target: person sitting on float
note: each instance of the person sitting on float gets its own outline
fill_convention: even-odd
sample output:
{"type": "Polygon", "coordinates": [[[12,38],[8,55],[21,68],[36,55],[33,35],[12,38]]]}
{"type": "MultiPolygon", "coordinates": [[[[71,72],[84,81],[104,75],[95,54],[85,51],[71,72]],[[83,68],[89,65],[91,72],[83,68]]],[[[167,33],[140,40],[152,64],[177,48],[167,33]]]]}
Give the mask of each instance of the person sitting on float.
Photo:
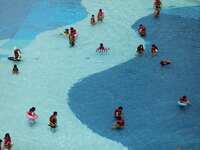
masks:
{"type": "Polygon", "coordinates": [[[21,58],[21,52],[19,48],[15,48],[14,51],[14,57],[16,60],[20,60],[21,58]]]}
{"type": "Polygon", "coordinates": [[[35,121],[38,117],[38,116],[35,112],[36,108],[35,107],[31,107],[27,113],[27,118],[32,121],[35,121]]]}
{"type": "Polygon", "coordinates": [[[188,105],[191,104],[187,97],[188,96],[183,96],[179,98],[179,103],[182,104],[188,105]]]}

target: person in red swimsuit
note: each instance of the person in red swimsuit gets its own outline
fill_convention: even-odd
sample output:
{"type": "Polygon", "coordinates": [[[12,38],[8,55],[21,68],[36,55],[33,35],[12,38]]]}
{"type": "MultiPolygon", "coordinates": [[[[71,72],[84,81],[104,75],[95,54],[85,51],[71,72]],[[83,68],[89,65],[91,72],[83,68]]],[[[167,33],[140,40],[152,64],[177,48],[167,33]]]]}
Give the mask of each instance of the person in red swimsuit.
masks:
{"type": "Polygon", "coordinates": [[[97,15],[97,20],[102,22],[104,18],[104,13],[101,8],[100,10],[99,8],[99,11],[97,15]]]}
{"type": "Polygon", "coordinates": [[[52,128],[56,128],[57,126],[57,112],[52,112],[54,113],[50,116],[49,121],[49,126],[52,128]]]}
{"type": "Polygon", "coordinates": [[[144,25],[140,24],[138,30],[139,35],[143,37],[146,36],[146,27],[144,25]]]}
{"type": "Polygon", "coordinates": [[[114,116],[117,120],[118,119],[122,118],[122,115],[123,107],[119,106],[119,107],[115,109],[114,116]]]}
{"type": "Polygon", "coordinates": [[[6,133],[4,139],[4,149],[11,150],[12,144],[11,138],[9,134],[10,133],[6,133]]]}

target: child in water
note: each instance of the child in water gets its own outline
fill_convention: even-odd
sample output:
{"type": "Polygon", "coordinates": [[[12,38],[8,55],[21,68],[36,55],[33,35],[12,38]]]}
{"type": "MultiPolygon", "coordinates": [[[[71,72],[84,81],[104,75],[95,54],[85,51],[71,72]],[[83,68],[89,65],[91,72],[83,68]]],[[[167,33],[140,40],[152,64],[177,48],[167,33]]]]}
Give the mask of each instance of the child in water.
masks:
{"type": "Polygon", "coordinates": [[[140,24],[138,30],[139,35],[143,37],[146,36],[146,27],[144,25],[140,24]]]}
{"type": "Polygon", "coordinates": [[[158,47],[154,44],[152,44],[151,50],[152,56],[155,56],[156,55],[158,51],[158,47]]]}
{"type": "Polygon", "coordinates": [[[54,113],[50,116],[49,121],[49,126],[52,128],[56,128],[57,126],[57,112],[52,112],[54,113]]]}
{"type": "Polygon", "coordinates": [[[11,138],[9,134],[10,133],[6,133],[4,139],[4,147],[3,145],[4,149],[11,150],[12,144],[11,138]]]}
{"type": "Polygon", "coordinates": [[[95,25],[96,24],[95,15],[92,15],[90,20],[90,24],[93,25],[95,25]]]}
{"type": "Polygon", "coordinates": [[[104,17],[104,11],[103,13],[102,9],[99,9],[98,15],[97,16],[97,20],[101,22],[103,21],[104,17]]]}
{"type": "Polygon", "coordinates": [[[14,64],[12,72],[14,74],[18,74],[19,72],[19,70],[16,64],[14,64]]]}
{"type": "Polygon", "coordinates": [[[144,53],[144,47],[141,43],[137,48],[137,53],[142,54],[144,53]]]}

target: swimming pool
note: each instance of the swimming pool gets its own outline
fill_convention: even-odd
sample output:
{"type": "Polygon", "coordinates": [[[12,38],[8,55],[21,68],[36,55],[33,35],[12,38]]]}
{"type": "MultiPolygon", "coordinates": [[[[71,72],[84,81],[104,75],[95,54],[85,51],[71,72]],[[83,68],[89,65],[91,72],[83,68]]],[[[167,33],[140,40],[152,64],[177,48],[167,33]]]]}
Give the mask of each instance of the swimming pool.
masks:
{"type": "MultiPolygon", "coordinates": [[[[145,135],[149,135],[156,136],[149,145],[149,149],[153,149],[158,148],[162,149],[169,148],[174,148],[178,145],[193,150],[199,149],[199,137],[192,133],[194,132],[199,133],[199,122],[193,122],[187,123],[184,116],[192,117],[198,121],[198,116],[194,115],[194,111],[198,113],[199,104],[197,100],[200,95],[193,93],[198,93],[198,85],[194,84],[193,91],[192,93],[188,92],[191,98],[193,103],[190,109],[185,112],[180,112],[173,100],[177,95],[181,95],[183,91],[187,93],[187,89],[172,93],[169,97],[161,96],[166,98],[171,98],[169,104],[167,100],[160,102],[159,99],[154,99],[162,109],[163,115],[168,111],[175,111],[175,116],[180,115],[180,126],[185,126],[184,130],[172,133],[166,131],[165,138],[161,139],[158,133],[148,131],[147,127],[142,128],[142,133],[138,130],[135,137],[131,140],[132,146],[114,138],[119,138],[126,137],[129,132],[136,132],[131,130],[129,120],[127,123],[127,127],[119,133],[109,130],[111,121],[107,115],[104,120],[108,129],[101,132],[91,125],[96,125],[101,130],[99,122],[93,121],[92,123],[85,121],[85,116],[80,118],[80,114],[70,105],[74,100],[69,92],[77,88],[77,85],[85,83],[81,91],[75,91],[79,97],[77,103],[79,109],[84,111],[90,121],[94,120],[93,116],[87,111],[92,110],[97,113],[104,109],[106,100],[111,102],[105,114],[110,112],[112,117],[113,108],[120,103],[119,99],[129,100],[129,96],[132,92],[127,85],[125,79],[123,84],[119,82],[118,86],[121,84],[123,88],[119,91],[115,92],[118,88],[111,84],[108,91],[100,90],[107,87],[101,79],[106,77],[104,71],[110,77],[115,75],[123,80],[125,74],[128,79],[134,79],[131,83],[141,87],[145,86],[139,82],[133,82],[137,79],[136,71],[141,73],[144,71],[137,68],[133,62],[134,61],[142,66],[139,59],[135,55],[135,48],[138,44],[144,42],[131,27],[136,21],[152,13],[152,2],[148,0],[142,0],[141,2],[130,0],[125,3],[119,0],[102,1],[90,0],[82,0],[81,5],[85,7],[87,12],[89,13],[87,17],[83,16],[75,21],[78,21],[72,25],[66,27],[73,26],[78,29],[80,36],[75,47],[70,49],[65,37],[58,35],[63,32],[65,27],[57,27],[65,23],[50,26],[51,28],[39,31],[22,50],[23,61],[18,63],[20,74],[14,77],[11,73],[13,62],[9,62],[5,56],[10,55],[12,45],[6,46],[13,38],[0,42],[1,49],[0,66],[0,87],[1,91],[0,106],[0,121],[4,123],[0,127],[0,138],[7,132],[10,133],[14,142],[14,150],[20,149],[22,150],[27,149],[31,150],[38,149],[55,149],[86,150],[91,149],[100,150],[118,150],[135,148],[139,149],[143,148],[144,142],[149,139],[145,135]],[[89,24],[90,15],[97,12],[99,8],[103,8],[106,14],[105,22],[92,27],[89,24]],[[39,116],[37,123],[33,126],[29,126],[24,113],[32,106],[36,106],[37,112],[39,116]],[[58,111],[58,127],[56,132],[52,132],[47,125],[49,116],[54,111],[58,111]],[[101,41],[112,50],[106,55],[99,55],[94,51],[101,41]],[[87,106],[85,102],[84,92],[93,89],[89,92],[95,92],[95,87],[100,92],[92,96],[89,93],[87,99],[91,99],[93,103],[87,106]],[[183,141],[174,142],[178,132],[178,136],[185,135],[189,135],[183,140],[189,140],[193,141],[180,145],[183,141]],[[95,79],[93,84],[86,82],[90,77],[95,79]],[[165,144],[158,147],[154,147],[158,141],[165,144]],[[170,138],[170,136],[174,137],[172,141],[163,141],[170,138]],[[105,134],[114,134],[112,138],[105,134]],[[111,103],[116,99],[117,103],[111,103]],[[162,106],[166,104],[166,110],[162,106]],[[91,110],[91,106],[96,108],[91,110]],[[166,146],[169,142],[169,147],[166,146]],[[101,85],[99,89],[98,85],[101,85]]],[[[198,1],[163,1],[164,5],[164,9],[171,7],[172,8],[199,5],[198,1]]],[[[25,31],[21,32],[28,22],[24,26],[22,25],[19,31],[14,37],[19,37],[29,38],[25,31]]],[[[34,15],[38,16],[39,9],[33,7],[35,11],[31,11],[27,20],[31,20],[34,15]]],[[[194,82],[188,81],[183,85],[186,86],[199,80],[198,76],[190,74],[194,82]]],[[[54,4],[51,0],[53,8],[48,11],[50,13],[56,9],[60,8],[60,4],[54,4]]],[[[132,107],[128,102],[123,104],[127,111],[131,111],[132,107]]],[[[156,66],[153,61],[147,67],[147,71],[156,66]]],[[[144,77],[148,81],[152,76],[148,72],[144,77]]],[[[152,113],[156,114],[159,109],[156,104],[152,113]]],[[[187,63],[184,64],[191,70],[196,70],[187,63]]],[[[159,124],[162,119],[159,117],[154,120],[159,124]]],[[[142,63],[145,64],[151,59],[147,57],[142,63]]],[[[150,71],[159,74],[159,69],[154,69],[150,71]]],[[[194,64],[198,64],[198,58],[194,57],[194,64]]],[[[61,20],[65,17],[63,13],[59,13],[61,20]]],[[[149,111],[148,107],[144,105],[145,113],[149,111]]],[[[161,69],[163,77],[166,78],[166,73],[161,69]]],[[[166,68],[173,75],[172,68],[166,68]]],[[[169,52],[163,50],[163,53],[167,56],[169,52]]],[[[146,114],[141,114],[140,118],[144,118],[146,114]]],[[[140,114],[140,109],[133,109],[140,114]]],[[[142,97],[142,93],[138,93],[138,97],[142,97]]],[[[101,114],[95,119],[101,118],[101,114]]],[[[155,62],[163,55],[158,58],[155,58],[155,62]]],[[[198,57],[198,52],[194,52],[198,57]]],[[[165,84],[169,84],[168,79],[165,84]]],[[[191,79],[186,77],[184,80],[191,79]]],[[[175,61],[178,59],[174,56],[175,61]]],[[[42,1],[44,5],[46,1],[42,1]]],[[[164,45],[163,49],[167,49],[164,45]]],[[[127,116],[130,114],[125,112],[127,116]]],[[[155,128],[159,126],[157,126],[151,126],[155,128]]],[[[173,81],[178,78],[178,75],[173,81]]],[[[151,42],[146,41],[147,44],[151,42]]],[[[18,39],[16,38],[16,44],[18,39]]],[[[199,47],[194,43],[196,47],[199,47]]]]}

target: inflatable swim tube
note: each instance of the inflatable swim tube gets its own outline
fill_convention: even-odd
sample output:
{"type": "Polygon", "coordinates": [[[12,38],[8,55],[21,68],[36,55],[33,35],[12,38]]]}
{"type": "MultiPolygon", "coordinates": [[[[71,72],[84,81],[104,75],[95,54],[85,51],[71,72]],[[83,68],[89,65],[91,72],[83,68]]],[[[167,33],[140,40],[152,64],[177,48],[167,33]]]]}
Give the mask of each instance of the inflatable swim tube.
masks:
{"type": "Polygon", "coordinates": [[[26,114],[26,115],[29,120],[35,120],[39,117],[35,114],[36,115],[30,115],[28,111],[26,114]]]}
{"type": "Polygon", "coordinates": [[[8,60],[15,61],[21,61],[21,59],[19,58],[17,59],[13,57],[8,57],[8,60]]]}
{"type": "Polygon", "coordinates": [[[180,106],[184,107],[188,105],[188,103],[183,103],[179,101],[176,103],[180,106]]]}

